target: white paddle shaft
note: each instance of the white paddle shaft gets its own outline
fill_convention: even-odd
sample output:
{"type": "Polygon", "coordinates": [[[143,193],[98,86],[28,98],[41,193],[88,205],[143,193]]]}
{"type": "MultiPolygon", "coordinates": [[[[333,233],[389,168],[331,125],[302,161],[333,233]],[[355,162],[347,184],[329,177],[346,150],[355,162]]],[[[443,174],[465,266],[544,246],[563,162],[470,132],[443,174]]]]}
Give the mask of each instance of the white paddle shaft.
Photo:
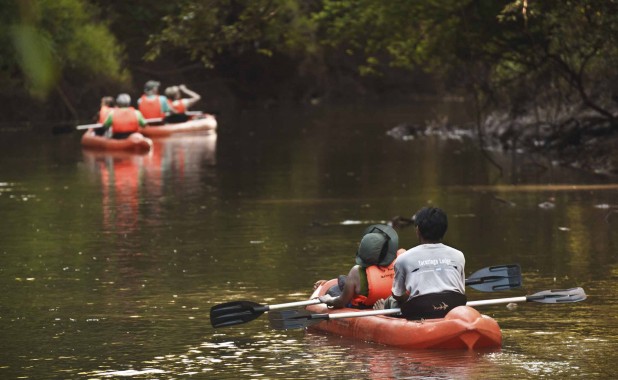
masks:
{"type": "MultiPolygon", "coordinates": [[[[386,309],[374,310],[355,312],[351,312],[333,313],[329,314],[328,319],[334,319],[356,317],[370,316],[377,315],[384,315],[397,314],[402,311],[398,308],[391,309],[386,309]]],[[[526,302],[527,298],[524,296],[516,297],[484,300],[472,301],[467,302],[466,305],[471,307],[489,305],[522,302],[526,302]]]]}
{"type": "Polygon", "coordinates": [[[280,304],[270,305],[268,305],[268,310],[275,310],[279,309],[292,308],[302,306],[317,304],[321,303],[321,302],[318,298],[314,298],[316,299],[313,299],[302,301],[293,302],[280,304]]]}

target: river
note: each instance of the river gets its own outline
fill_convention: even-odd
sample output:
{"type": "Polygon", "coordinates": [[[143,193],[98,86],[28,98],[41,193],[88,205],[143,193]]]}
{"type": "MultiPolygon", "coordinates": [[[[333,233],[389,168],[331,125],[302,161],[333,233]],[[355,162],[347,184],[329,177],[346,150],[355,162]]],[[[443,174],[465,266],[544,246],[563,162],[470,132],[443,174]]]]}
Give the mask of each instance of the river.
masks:
{"type": "MultiPolygon", "coordinates": [[[[481,152],[474,140],[459,135],[418,137],[404,142],[384,133],[398,123],[431,121],[437,115],[448,115],[453,122],[467,118],[461,103],[416,103],[402,105],[364,104],[299,108],[288,107],[221,113],[218,134],[174,137],[156,141],[151,155],[109,155],[81,150],[78,132],[64,134],[0,131],[0,342],[0,377],[6,379],[179,379],[183,378],[348,379],[609,378],[618,376],[618,181],[552,165],[524,153],[481,152]],[[522,266],[524,285],[521,289],[495,293],[467,292],[471,300],[519,296],[549,289],[583,287],[589,298],[584,302],[556,305],[525,302],[510,310],[503,305],[479,307],[480,311],[496,319],[503,330],[503,348],[486,352],[444,351],[407,351],[299,330],[270,330],[267,315],[245,324],[213,330],[209,321],[209,308],[232,299],[279,304],[308,298],[313,282],[346,273],[353,264],[356,248],[365,226],[409,215],[426,204],[441,206],[449,214],[449,229],[444,241],[466,253],[466,274],[490,265],[517,263],[522,266]]],[[[399,229],[401,247],[411,247],[417,243],[411,227],[399,229]]]]}

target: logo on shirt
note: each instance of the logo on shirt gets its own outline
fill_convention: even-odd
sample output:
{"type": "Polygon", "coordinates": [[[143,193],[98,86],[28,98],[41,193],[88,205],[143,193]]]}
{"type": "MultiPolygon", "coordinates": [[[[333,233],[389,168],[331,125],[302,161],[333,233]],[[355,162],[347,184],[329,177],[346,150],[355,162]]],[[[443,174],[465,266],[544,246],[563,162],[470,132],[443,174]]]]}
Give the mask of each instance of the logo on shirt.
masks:
{"type": "Polygon", "coordinates": [[[441,264],[447,264],[447,265],[451,264],[452,260],[447,258],[442,258],[438,259],[435,259],[419,260],[418,263],[419,266],[436,265],[441,264]]]}

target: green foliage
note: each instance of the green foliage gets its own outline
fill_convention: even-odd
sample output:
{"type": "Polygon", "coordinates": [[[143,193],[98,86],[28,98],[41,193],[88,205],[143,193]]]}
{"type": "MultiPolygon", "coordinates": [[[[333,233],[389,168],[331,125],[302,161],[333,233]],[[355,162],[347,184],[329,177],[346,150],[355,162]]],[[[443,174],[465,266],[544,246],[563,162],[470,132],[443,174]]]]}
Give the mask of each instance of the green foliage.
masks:
{"type": "Polygon", "coordinates": [[[275,53],[294,56],[300,56],[313,53],[319,49],[314,40],[314,23],[308,17],[315,1],[278,0],[280,1],[258,0],[247,2],[240,2],[229,0],[214,0],[209,2],[197,1],[187,1],[179,2],[177,11],[162,18],[165,26],[160,34],[152,35],[149,41],[150,50],[145,57],[151,61],[160,56],[170,46],[184,48],[191,52],[192,58],[201,60],[206,67],[212,67],[217,56],[224,54],[240,56],[249,53],[255,53],[266,56],[271,56],[275,53]]]}
{"type": "Polygon", "coordinates": [[[21,69],[28,77],[31,91],[33,95],[42,97],[50,91],[57,79],[57,66],[52,57],[52,42],[50,36],[38,30],[30,25],[15,25],[10,28],[12,42],[14,47],[16,62],[21,69]]]}
{"type": "Polygon", "coordinates": [[[140,65],[140,73],[172,72],[175,66],[195,67],[198,61],[215,76],[239,78],[239,87],[254,88],[276,80],[288,84],[287,79],[302,77],[301,86],[335,86],[348,80],[357,81],[363,76],[427,72],[437,79],[437,84],[453,90],[464,88],[474,91],[477,97],[507,104],[534,103],[536,95],[577,98],[587,107],[606,117],[613,118],[608,100],[615,91],[612,85],[618,78],[618,0],[458,0],[305,0],[187,0],[114,3],[102,0],[13,0],[0,3],[0,82],[8,89],[27,86],[33,94],[44,96],[61,81],[75,84],[102,78],[110,83],[126,82],[130,75],[123,62],[125,58],[132,69],[140,65]],[[250,82],[257,77],[265,78],[262,83],[250,82]],[[330,80],[338,76],[345,77],[342,81],[330,80]],[[150,62],[143,68],[144,59],[150,62]]]}
{"type": "Polygon", "coordinates": [[[2,64],[0,68],[4,84],[17,85],[23,80],[33,96],[45,98],[63,76],[81,76],[86,77],[103,76],[116,81],[124,81],[128,79],[128,72],[123,69],[121,47],[105,25],[94,21],[93,12],[83,0],[21,0],[16,2],[4,2],[0,7],[2,23],[2,36],[0,42],[2,53],[2,64]],[[19,72],[19,81],[6,79],[13,78],[15,72],[19,72]]]}

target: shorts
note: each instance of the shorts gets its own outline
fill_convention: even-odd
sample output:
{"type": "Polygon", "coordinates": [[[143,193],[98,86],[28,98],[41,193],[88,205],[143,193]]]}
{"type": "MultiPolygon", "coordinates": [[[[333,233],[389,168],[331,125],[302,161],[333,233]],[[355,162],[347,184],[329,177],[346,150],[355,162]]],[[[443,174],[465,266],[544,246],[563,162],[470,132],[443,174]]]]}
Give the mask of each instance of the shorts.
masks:
{"type": "Polygon", "coordinates": [[[458,306],[466,305],[467,299],[465,295],[458,292],[446,291],[448,292],[435,293],[414,297],[405,302],[401,307],[402,316],[409,320],[428,319],[443,318],[449,311],[458,306]]]}

